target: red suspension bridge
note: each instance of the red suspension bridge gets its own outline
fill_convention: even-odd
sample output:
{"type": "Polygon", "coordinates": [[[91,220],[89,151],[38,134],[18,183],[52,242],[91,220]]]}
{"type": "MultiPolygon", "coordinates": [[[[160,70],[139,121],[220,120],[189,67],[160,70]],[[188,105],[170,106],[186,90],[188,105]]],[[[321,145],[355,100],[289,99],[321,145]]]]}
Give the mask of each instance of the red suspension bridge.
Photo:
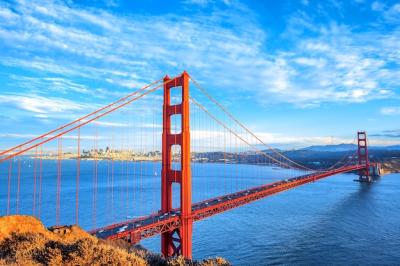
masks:
{"type": "Polygon", "coordinates": [[[73,222],[91,230],[92,234],[105,239],[124,239],[133,244],[156,235],[161,235],[161,249],[165,256],[181,255],[192,258],[192,227],[193,223],[217,214],[287,190],[337,174],[357,171],[361,182],[371,182],[371,176],[379,174],[378,165],[369,161],[366,132],[358,132],[357,138],[358,150],[348,154],[334,164],[324,169],[311,169],[290,159],[282,153],[270,147],[239,121],[223,106],[217,101],[196,81],[185,72],[179,76],[156,81],[107,105],[64,125],[0,152],[0,170],[2,185],[0,199],[3,215],[18,214],[28,214],[35,215],[49,225],[73,222]],[[189,84],[195,88],[189,95],[189,84]]]}

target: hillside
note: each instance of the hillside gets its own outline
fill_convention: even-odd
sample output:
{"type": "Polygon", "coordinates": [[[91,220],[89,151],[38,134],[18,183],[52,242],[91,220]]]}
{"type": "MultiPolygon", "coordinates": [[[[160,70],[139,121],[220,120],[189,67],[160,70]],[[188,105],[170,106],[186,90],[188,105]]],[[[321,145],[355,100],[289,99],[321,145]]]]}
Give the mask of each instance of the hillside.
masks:
{"type": "Polygon", "coordinates": [[[148,252],[140,248],[132,248],[123,241],[117,242],[100,240],[90,235],[83,230],[76,226],[63,227],[61,232],[56,233],[46,229],[40,221],[32,216],[8,216],[0,217],[0,265],[133,265],[137,266],[154,265],[169,265],[174,266],[185,265],[204,266],[231,265],[223,259],[219,258],[205,260],[200,262],[194,261],[187,261],[180,257],[170,260],[166,260],[159,255],[148,252]]]}
{"type": "Polygon", "coordinates": [[[356,150],[357,149],[357,145],[353,144],[338,144],[336,145],[315,145],[307,147],[300,149],[301,150],[308,151],[327,152],[340,152],[352,150],[356,150]]]}
{"type": "Polygon", "coordinates": [[[400,173],[400,160],[386,160],[388,161],[383,161],[381,164],[381,174],[398,173],[400,173]]]}
{"type": "MultiPolygon", "coordinates": [[[[322,145],[315,145],[307,147],[300,149],[301,150],[311,151],[326,152],[337,152],[350,151],[357,150],[357,145],[355,144],[347,144],[341,143],[343,144],[322,145]]],[[[393,145],[389,146],[369,146],[369,150],[388,151],[400,151],[400,145],[393,145]]]]}
{"type": "MultiPolygon", "coordinates": [[[[356,150],[345,151],[341,150],[348,146],[342,145],[344,146],[336,147],[334,149],[326,148],[330,151],[320,151],[320,148],[316,147],[308,150],[304,149],[285,151],[281,151],[281,153],[296,162],[300,164],[315,170],[328,168],[334,165],[340,166],[350,160],[356,161],[356,150]],[[338,164],[339,161],[342,162],[338,164]]],[[[239,155],[234,153],[212,152],[194,153],[193,160],[197,162],[228,163],[253,164],[258,164],[266,161],[265,155],[252,152],[244,152],[239,155]]],[[[383,163],[392,162],[390,163],[397,166],[400,161],[400,150],[384,149],[369,149],[369,157],[372,162],[378,162],[383,163]]],[[[387,167],[387,173],[396,171],[391,168],[387,167]]],[[[276,154],[271,156],[276,157],[276,154]]],[[[266,154],[269,151],[265,151],[266,154]]]]}

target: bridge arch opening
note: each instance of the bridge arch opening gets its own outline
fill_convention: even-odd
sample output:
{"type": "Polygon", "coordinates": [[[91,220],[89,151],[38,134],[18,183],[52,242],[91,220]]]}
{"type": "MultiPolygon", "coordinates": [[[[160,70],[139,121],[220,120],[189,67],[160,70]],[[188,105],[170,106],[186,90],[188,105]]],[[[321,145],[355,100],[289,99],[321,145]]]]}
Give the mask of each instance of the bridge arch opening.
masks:
{"type": "MultiPolygon", "coordinates": [[[[179,145],[172,145],[171,150],[172,161],[171,166],[171,170],[176,171],[181,171],[181,146],[179,145]]],[[[175,174],[176,176],[176,173],[175,174]]]]}
{"type": "Polygon", "coordinates": [[[173,106],[178,105],[182,103],[182,86],[178,86],[174,87],[171,87],[170,90],[170,105],[173,106]]]}
{"type": "Polygon", "coordinates": [[[180,134],[182,131],[182,115],[180,114],[174,114],[176,115],[171,115],[170,120],[171,118],[171,127],[170,125],[171,134],[180,134]]]}

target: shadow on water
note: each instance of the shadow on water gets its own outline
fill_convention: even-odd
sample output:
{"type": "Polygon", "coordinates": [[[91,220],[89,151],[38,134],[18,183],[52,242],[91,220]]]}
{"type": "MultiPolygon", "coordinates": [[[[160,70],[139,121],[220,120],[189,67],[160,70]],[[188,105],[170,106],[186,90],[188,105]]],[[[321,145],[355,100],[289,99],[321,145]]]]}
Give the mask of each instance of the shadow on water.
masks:
{"type": "Polygon", "coordinates": [[[367,228],[374,209],[373,194],[374,186],[379,185],[379,180],[374,183],[357,183],[358,189],[343,198],[321,213],[314,214],[306,226],[302,226],[296,233],[290,235],[290,240],[286,239],[281,243],[282,247],[279,254],[275,254],[267,259],[265,264],[280,264],[284,263],[306,265],[344,264],[349,263],[348,258],[353,257],[356,263],[363,261],[363,256],[361,241],[365,241],[363,237],[364,232],[367,228]]]}

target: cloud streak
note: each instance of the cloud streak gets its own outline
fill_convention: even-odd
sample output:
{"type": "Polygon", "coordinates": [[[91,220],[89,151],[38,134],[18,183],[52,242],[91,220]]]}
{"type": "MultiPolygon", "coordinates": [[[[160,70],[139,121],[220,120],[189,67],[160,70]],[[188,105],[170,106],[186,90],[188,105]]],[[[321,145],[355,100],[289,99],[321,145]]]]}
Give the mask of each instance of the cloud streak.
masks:
{"type": "Polygon", "coordinates": [[[0,103],[4,105],[13,107],[40,115],[44,115],[54,113],[62,113],[83,110],[84,106],[72,101],[67,100],[62,98],[52,98],[44,97],[36,95],[0,95],[0,103]]]}
{"type": "MultiPolygon", "coordinates": [[[[10,74],[8,80],[11,88],[1,93],[0,102],[8,108],[26,112],[26,116],[33,116],[40,120],[47,119],[51,113],[70,118],[86,112],[86,106],[102,105],[167,74],[174,75],[185,69],[217,96],[222,95],[227,102],[234,99],[245,99],[262,105],[283,104],[297,108],[313,108],[329,104],[341,104],[364,103],[368,101],[399,98],[400,70],[400,48],[399,7],[376,1],[367,7],[379,17],[364,30],[339,22],[325,13],[321,3],[316,6],[315,13],[306,12],[301,8],[311,8],[315,3],[305,0],[299,8],[286,16],[282,32],[273,34],[261,23],[257,14],[242,2],[203,0],[185,1],[184,8],[191,11],[189,17],[176,13],[142,15],[133,13],[119,14],[99,8],[79,6],[71,2],[33,0],[29,1],[20,0],[12,3],[0,2],[0,49],[5,52],[0,56],[0,65],[8,71],[19,73],[10,74]],[[274,48],[271,43],[275,37],[282,45],[274,48]],[[12,88],[21,88],[17,94],[12,88]],[[324,14],[326,19],[318,20],[324,14]]],[[[286,143],[314,143],[318,141],[325,143],[325,138],[295,138],[279,136],[286,143]]],[[[391,115],[400,113],[397,106],[388,106],[380,110],[380,114],[391,115]]],[[[277,136],[262,133],[266,142],[276,143],[277,136]]],[[[138,116],[150,109],[151,101],[145,101],[138,116]]],[[[119,2],[107,0],[102,5],[115,7],[119,2]]],[[[124,127],[124,123],[113,121],[115,127],[124,127]]]]}
{"type": "MultiPolygon", "coordinates": [[[[394,87],[400,83],[399,69],[387,67],[399,61],[400,57],[396,49],[400,40],[397,30],[388,34],[377,31],[354,33],[349,26],[333,23],[326,25],[315,23],[312,18],[302,13],[293,14],[289,19],[286,31],[282,36],[292,36],[287,40],[294,45],[290,50],[279,50],[268,54],[263,47],[266,43],[266,33],[256,21],[250,18],[254,13],[241,3],[231,4],[228,10],[215,9],[210,16],[200,12],[188,18],[177,15],[151,16],[144,17],[139,15],[119,16],[100,9],[82,9],[51,1],[46,6],[39,0],[26,2],[21,0],[15,7],[3,5],[0,14],[0,37],[6,45],[19,47],[27,53],[48,55],[52,51],[58,52],[52,57],[21,58],[3,57],[0,62],[5,65],[18,66],[63,75],[69,78],[74,76],[105,81],[114,86],[130,88],[140,86],[166,72],[176,73],[188,68],[200,80],[209,82],[232,93],[237,86],[236,77],[240,77],[240,90],[252,92],[256,100],[268,98],[268,103],[289,103],[301,107],[317,106],[326,102],[360,102],[391,97],[395,94],[394,87]],[[311,32],[310,37],[299,36],[305,31],[311,32]],[[231,24],[230,28],[225,27],[226,22],[231,24]]],[[[396,5],[387,8],[383,16],[389,19],[389,14],[396,14],[396,5]]],[[[212,1],[194,1],[187,4],[206,5],[212,1]]]]}
{"type": "Polygon", "coordinates": [[[381,114],[386,115],[400,115],[400,106],[391,106],[389,107],[385,107],[381,108],[381,114]]]}

